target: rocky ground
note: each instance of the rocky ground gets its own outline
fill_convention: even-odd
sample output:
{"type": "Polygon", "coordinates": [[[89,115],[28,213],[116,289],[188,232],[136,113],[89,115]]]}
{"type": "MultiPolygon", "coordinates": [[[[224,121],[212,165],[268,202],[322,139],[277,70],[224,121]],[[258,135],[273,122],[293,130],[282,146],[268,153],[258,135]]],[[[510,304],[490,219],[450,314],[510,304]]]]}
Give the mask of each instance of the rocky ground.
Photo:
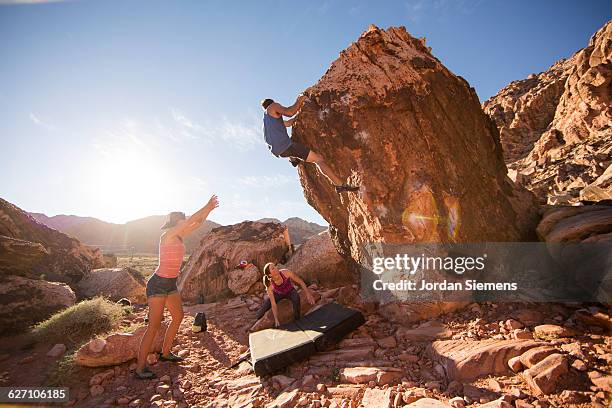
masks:
{"type": "MultiPolygon", "coordinates": [[[[570,406],[581,407],[609,406],[612,383],[610,368],[612,361],[612,318],[602,310],[584,305],[538,304],[473,304],[459,312],[449,314],[424,324],[399,328],[382,317],[371,304],[362,303],[357,295],[351,303],[362,310],[368,321],[333,349],[291,366],[274,376],[262,378],[255,376],[248,361],[231,367],[248,348],[248,332],[260,300],[255,296],[240,296],[221,302],[186,307],[186,315],[173,350],[186,358],[181,364],[158,362],[154,355],[150,355],[151,368],[158,376],[156,380],[142,381],[133,378],[134,360],[112,367],[91,368],[73,367],[58,376],[56,366],[62,356],[50,356],[54,344],[43,344],[27,349],[20,349],[20,343],[5,337],[3,341],[1,385],[40,385],[55,382],[59,385],[70,386],[72,399],[68,405],[84,407],[124,406],[137,407],[258,407],[359,407],[449,406],[524,407],[570,406]],[[206,310],[209,320],[208,333],[191,333],[192,314],[197,310],[206,310]]],[[[132,327],[143,323],[146,311],[144,307],[135,307],[135,311],[124,320],[124,325],[132,327]]],[[[339,291],[314,287],[324,303],[330,301],[339,291]]],[[[63,347],[54,347],[62,355],[63,347]]]]}

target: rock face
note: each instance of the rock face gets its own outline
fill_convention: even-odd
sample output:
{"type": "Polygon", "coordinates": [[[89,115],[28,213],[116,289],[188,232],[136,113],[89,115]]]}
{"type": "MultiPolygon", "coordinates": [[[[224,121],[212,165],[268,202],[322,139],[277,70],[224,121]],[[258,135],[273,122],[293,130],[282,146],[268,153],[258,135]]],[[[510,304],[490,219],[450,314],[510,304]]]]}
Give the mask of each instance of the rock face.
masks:
{"type": "Polygon", "coordinates": [[[237,268],[229,272],[228,273],[228,288],[236,295],[249,293],[249,290],[255,283],[259,281],[262,276],[257,266],[250,264],[243,269],[237,268]]]}
{"type": "Polygon", "coordinates": [[[553,204],[574,203],[580,200],[597,201],[612,197],[612,137],[612,115],[609,108],[612,98],[612,22],[609,22],[590,39],[588,46],[566,60],[559,61],[546,71],[523,80],[513,82],[483,104],[483,108],[499,128],[505,158],[517,182],[524,185],[535,193],[541,201],[553,204]]]}
{"type": "MultiPolygon", "coordinates": [[[[178,280],[178,287],[184,300],[191,301],[197,301],[199,296],[203,296],[206,302],[213,301],[221,297],[233,294],[228,285],[228,278],[229,272],[234,270],[242,259],[252,263],[260,269],[268,262],[283,263],[290,254],[290,242],[287,227],[277,223],[266,223],[246,221],[238,224],[216,228],[202,238],[200,245],[193,253],[178,280]]],[[[259,281],[260,275],[253,283],[259,281]]],[[[251,288],[246,288],[245,294],[251,288]]]]}
{"type": "MultiPolygon", "coordinates": [[[[112,334],[104,338],[97,338],[90,341],[78,350],[75,357],[75,363],[81,366],[91,367],[110,366],[120,364],[130,360],[136,358],[141,339],[146,330],[146,327],[139,327],[132,333],[118,333],[112,334]]],[[[164,336],[167,326],[166,322],[162,322],[152,346],[151,353],[161,351],[164,336]]]]}
{"type": "Polygon", "coordinates": [[[61,282],[73,286],[94,268],[103,267],[102,255],[99,250],[92,250],[81,244],[78,240],[46,226],[38,222],[28,214],[14,205],[0,198],[0,264],[0,271],[5,274],[25,276],[29,278],[40,279],[42,275],[45,280],[61,282]]]}
{"type": "Polygon", "coordinates": [[[19,276],[10,276],[0,275],[0,334],[20,331],[35,323],[44,320],[56,312],[70,306],[74,305],[76,298],[74,293],[70,287],[62,283],[30,279],[19,276]]]}
{"type": "Polygon", "coordinates": [[[421,242],[514,241],[529,238],[535,222],[534,203],[530,193],[512,183],[507,177],[497,130],[482,110],[474,89],[463,79],[454,75],[436,59],[422,41],[409,35],[403,27],[384,30],[372,27],[341,53],[317,84],[307,90],[307,100],[293,129],[294,140],[304,143],[322,155],[337,175],[361,186],[360,192],[339,196],[313,165],[299,166],[300,179],[307,200],[330,224],[330,232],[339,251],[359,262],[363,244],[372,242],[415,243],[421,242]]]}
{"type": "Polygon", "coordinates": [[[505,161],[509,163],[514,162],[527,156],[536,142],[546,130],[554,118],[556,108],[563,93],[565,83],[575,63],[574,58],[564,59],[557,62],[546,71],[531,75],[526,79],[513,81],[484,103],[482,108],[491,117],[498,127],[505,161]]]}
{"type": "Polygon", "coordinates": [[[135,269],[127,267],[121,268],[107,268],[95,269],[86,277],[80,281],[77,287],[80,296],[85,297],[93,297],[98,295],[102,295],[108,297],[112,300],[116,301],[122,298],[126,298],[135,303],[146,303],[145,287],[146,283],[144,277],[135,269]]]}
{"type": "Polygon", "coordinates": [[[296,273],[308,283],[315,281],[327,287],[335,287],[356,282],[357,278],[351,262],[345,259],[340,255],[335,247],[328,231],[324,231],[310,238],[298,248],[285,265],[285,267],[296,273]]]}

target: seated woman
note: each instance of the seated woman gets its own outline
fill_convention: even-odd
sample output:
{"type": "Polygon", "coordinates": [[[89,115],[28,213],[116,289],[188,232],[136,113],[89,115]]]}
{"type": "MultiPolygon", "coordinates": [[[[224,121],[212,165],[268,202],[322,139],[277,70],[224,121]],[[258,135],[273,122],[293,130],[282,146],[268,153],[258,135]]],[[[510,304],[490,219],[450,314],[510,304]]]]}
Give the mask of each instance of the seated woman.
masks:
{"type": "Polygon", "coordinates": [[[271,308],[275,319],[275,327],[279,326],[277,302],[283,299],[290,299],[293,305],[294,319],[296,320],[300,318],[300,297],[292,282],[296,282],[304,291],[307,299],[310,304],[314,304],[314,299],[310,291],[302,279],[294,273],[287,269],[278,269],[274,263],[270,262],[265,265],[263,269],[263,283],[266,288],[267,296],[264,301],[256,316],[258,320],[271,308]]]}
{"type": "Polygon", "coordinates": [[[135,374],[138,379],[150,379],[155,378],[155,374],[150,371],[146,365],[146,359],[152,347],[156,334],[160,327],[165,307],[169,310],[172,319],[165,333],[160,359],[165,361],[178,362],[183,359],[171,352],[172,344],[177,333],[184,315],[181,298],[177,288],[177,279],[185,252],[184,238],[199,228],[207,218],[210,212],[217,208],[219,204],[217,196],[213,195],[205,206],[187,219],[183,212],[171,212],[162,230],[166,230],[161,235],[159,245],[159,266],[147,281],[146,290],[148,309],[148,325],[141,341],[137,359],[137,366],[135,374]]]}

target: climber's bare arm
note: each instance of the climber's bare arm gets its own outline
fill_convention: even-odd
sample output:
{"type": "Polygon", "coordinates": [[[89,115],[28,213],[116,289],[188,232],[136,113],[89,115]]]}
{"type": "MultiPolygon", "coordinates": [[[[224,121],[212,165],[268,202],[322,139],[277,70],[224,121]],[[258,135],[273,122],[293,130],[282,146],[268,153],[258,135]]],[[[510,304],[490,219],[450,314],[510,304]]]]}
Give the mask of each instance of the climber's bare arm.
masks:
{"type": "Polygon", "coordinates": [[[287,276],[293,281],[297,283],[304,291],[309,302],[309,303],[314,304],[314,299],[309,289],[306,285],[304,281],[297,275],[291,271],[287,269],[282,269],[283,273],[287,276]]]}
{"type": "Polygon", "coordinates": [[[213,210],[219,206],[219,201],[217,196],[213,195],[209,200],[206,205],[199,210],[191,216],[184,222],[171,229],[167,234],[168,237],[173,236],[177,236],[182,238],[190,234],[201,226],[202,223],[206,220],[208,216],[213,210]]]}
{"type": "Polygon", "coordinates": [[[285,120],[284,123],[285,127],[289,127],[293,126],[295,122],[297,119],[297,117],[294,117],[288,120],[285,120]]]}
{"type": "Polygon", "coordinates": [[[267,293],[270,300],[271,305],[271,309],[274,317],[276,327],[280,325],[278,318],[278,311],[276,302],[274,294],[271,286],[270,285],[267,289],[267,293]]]}
{"type": "Polygon", "coordinates": [[[299,95],[294,104],[288,107],[285,107],[276,102],[272,103],[267,109],[268,113],[272,116],[277,118],[282,116],[291,117],[295,115],[299,111],[303,104],[306,98],[304,95],[299,95]]]}

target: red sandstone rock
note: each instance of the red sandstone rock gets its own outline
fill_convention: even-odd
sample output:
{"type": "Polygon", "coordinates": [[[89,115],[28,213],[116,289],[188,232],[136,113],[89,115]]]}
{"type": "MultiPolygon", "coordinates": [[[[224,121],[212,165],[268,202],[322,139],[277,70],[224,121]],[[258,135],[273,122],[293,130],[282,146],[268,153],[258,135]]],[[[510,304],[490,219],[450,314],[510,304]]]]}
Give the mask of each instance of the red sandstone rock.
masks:
{"type": "MultiPolygon", "coordinates": [[[[287,228],[281,224],[246,221],[238,224],[219,227],[214,229],[203,237],[198,248],[194,251],[178,280],[178,287],[184,300],[195,302],[202,294],[206,302],[211,302],[231,292],[228,286],[228,274],[243,260],[250,262],[262,269],[266,262],[282,263],[289,254],[290,250],[290,243],[287,228]]],[[[253,282],[249,281],[244,282],[245,286],[253,282]]]]}
{"type": "MultiPolygon", "coordinates": [[[[145,327],[139,327],[132,333],[120,333],[112,334],[104,338],[97,338],[80,347],[75,356],[75,363],[82,366],[91,367],[109,366],[123,363],[132,359],[136,358],[141,339],[146,329],[145,327]]],[[[168,323],[162,322],[155,339],[152,348],[152,352],[161,351],[164,336],[168,323]]]]}
{"type": "Polygon", "coordinates": [[[367,388],[362,399],[361,403],[364,408],[390,408],[391,404],[392,404],[391,389],[382,390],[384,389],[367,388]]]}
{"type": "Polygon", "coordinates": [[[546,357],[551,354],[558,352],[555,348],[548,346],[540,346],[528,350],[520,356],[520,361],[525,367],[529,368],[538,363],[546,357]]]}
{"type": "Polygon", "coordinates": [[[332,241],[328,229],[310,238],[302,244],[298,248],[285,265],[289,269],[296,273],[307,282],[311,282],[315,281],[327,287],[334,287],[357,282],[356,273],[351,265],[354,263],[349,260],[346,260],[339,254],[332,241]]]}
{"type": "Polygon", "coordinates": [[[329,182],[311,165],[299,166],[300,178],[307,200],[331,225],[330,231],[339,251],[360,263],[364,244],[375,242],[403,243],[465,241],[513,241],[528,238],[535,225],[534,203],[529,192],[512,184],[506,175],[497,131],[481,109],[476,93],[464,79],[456,76],[443,66],[418,39],[412,37],[402,28],[379,29],[372,27],[340,54],[317,84],[307,90],[308,98],[293,129],[293,138],[320,153],[339,176],[361,186],[361,190],[341,197],[334,192],[329,182]],[[494,213],[496,223],[489,222],[494,213]]]}
{"type": "Polygon", "coordinates": [[[484,103],[483,107],[499,128],[505,157],[509,166],[528,188],[536,193],[539,198],[552,204],[576,203],[579,199],[597,201],[612,197],[612,169],[610,128],[612,121],[609,108],[612,98],[610,87],[612,67],[612,22],[607,22],[591,39],[587,47],[579,51],[567,60],[561,60],[546,71],[525,80],[515,81],[484,103]]]}
{"type": "Polygon", "coordinates": [[[45,280],[66,283],[72,287],[94,268],[99,268],[103,266],[102,254],[98,249],[92,250],[81,244],[78,240],[40,223],[27,213],[14,205],[0,198],[0,270],[6,274],[19,275],[34,279],[40,279],[42,275],[45,280]]]}
{"type": "Polygon", "coordinates": [[[434,360],[440,362],[444,368],[448,380],[466,381],[476,379],[484,376],[508,373],[508,361],[512,358],[520,355],[530,348],[537,347],[540,343],[528,340],[493,340],[471,341],[446,340],[444,341],[435,341],[427,348],[427,354],[434,360]]]}
{"type": "Polygon", "coordinates": [[[523,376],[528,386],[535,395],[549,394],[555,391],[557,381],[560,376],[568,372],[568,366],[567,357],[557,353],[548,356],[537,364],[524,372],[523,371],[523,376]]]}
{"type": "Polygon", "coordinates": [[[8,276],[0,275],[0,299],[2,299],[2,306],[0,310],[0,333],[17,332],[45,319],[57,312],[75,304],[76,297],[71,288],[66,284],[57,282],[50,282],[9,275],[8,276]]]}
{"type": "Polygon", "coordinates": [[[570,337],[576,334],[575,331],[568,328],[556,325],[550,324],[543,325],[535,326],[534,331],[535,335],[542,338],[549,338],[570,337]]]}

